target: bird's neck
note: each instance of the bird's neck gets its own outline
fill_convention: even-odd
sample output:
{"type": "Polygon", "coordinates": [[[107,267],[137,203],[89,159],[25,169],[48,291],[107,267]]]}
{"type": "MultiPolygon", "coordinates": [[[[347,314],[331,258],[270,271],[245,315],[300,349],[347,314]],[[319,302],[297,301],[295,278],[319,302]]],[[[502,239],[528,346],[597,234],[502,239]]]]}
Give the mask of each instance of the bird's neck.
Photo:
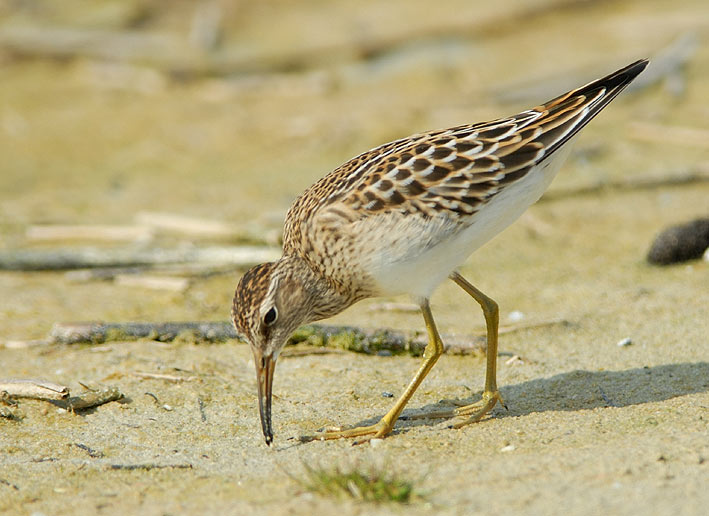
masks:
{"type": "Polygon", "coordinates": [[[306,323],[334,316],[362,298],[361,296],[352,295],[351,289],[339,284],[333,279],[313,270],[306,260],[297,256],[285,256],[280,260],[289,262],[288,267],[293,273],[304,292],[303,298],[307,300],[308,308],[308,315],[306,323]]]}

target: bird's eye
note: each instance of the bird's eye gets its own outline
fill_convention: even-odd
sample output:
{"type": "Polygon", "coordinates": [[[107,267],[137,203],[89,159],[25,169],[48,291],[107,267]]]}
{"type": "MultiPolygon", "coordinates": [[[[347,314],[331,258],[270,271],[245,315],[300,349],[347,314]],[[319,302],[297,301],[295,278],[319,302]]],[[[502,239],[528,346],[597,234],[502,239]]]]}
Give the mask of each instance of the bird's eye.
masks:
{"type": "Polygon", "coordinates": [[[264,316],[263,321],[266,326],[269,326],[275,322],[277,318],[277,311],[275,307],[271,307],[266,313],[264,316]]]}

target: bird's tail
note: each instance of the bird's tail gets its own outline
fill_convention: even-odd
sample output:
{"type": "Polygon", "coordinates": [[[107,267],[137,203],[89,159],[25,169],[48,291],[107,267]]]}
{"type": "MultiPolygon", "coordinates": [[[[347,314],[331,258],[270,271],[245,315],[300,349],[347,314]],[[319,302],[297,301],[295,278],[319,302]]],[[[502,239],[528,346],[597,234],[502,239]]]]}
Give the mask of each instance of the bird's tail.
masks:
{"type": "Polygon", "coordinates": [[[545,156],[549,156],[578,132],[606,106],[631,82],[643,71],[649,62],[646,58],[635,62],[605,77],[593,81],[579,88],[575,89],[538,106],[532,110],[544,113],[539,120],[539,125],[543,126],[547,125],[545,132],[546,145],[545,156]],[[549,130],[548,124],[553,124],[555,119],[565,121],[560,123],[557,131],[549,130]],[[553,138],[555,134],[560,137],[553,138]]]}

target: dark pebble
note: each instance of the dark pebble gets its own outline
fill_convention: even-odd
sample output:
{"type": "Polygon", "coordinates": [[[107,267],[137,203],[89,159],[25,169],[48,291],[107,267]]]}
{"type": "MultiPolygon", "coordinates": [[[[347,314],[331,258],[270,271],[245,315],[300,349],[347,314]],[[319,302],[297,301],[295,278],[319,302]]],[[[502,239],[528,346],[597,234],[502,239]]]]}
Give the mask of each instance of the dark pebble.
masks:
{"type": "Polygon", "coordinates": [[[661,232],[655,239],[646,257],[649,263],[659,265],[667,265],[700,258],[709,246],[709,218],[701,218],[687,223],[670,227],[661,232]]]}

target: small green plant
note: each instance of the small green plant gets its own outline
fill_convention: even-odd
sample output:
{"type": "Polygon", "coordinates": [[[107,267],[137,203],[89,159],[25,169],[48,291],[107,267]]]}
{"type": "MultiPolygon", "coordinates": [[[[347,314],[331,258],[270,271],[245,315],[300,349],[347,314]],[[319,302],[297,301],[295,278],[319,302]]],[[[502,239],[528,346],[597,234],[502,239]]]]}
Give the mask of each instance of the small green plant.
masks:
{"type": "Polygon", "coordinates": [[[408,503],[419,497],[414,490],[412,482],[399,478],[393,472],[380,472],[371,467],[367,469],[352,468],[347,470],[336,468],[325,469],[304,464],[306,478],[299,481],[304,487],[310,491],[324,495],[343,498],[348,497],[358,500],[379,503],[387,502],[400,503],[408,503]]]}

